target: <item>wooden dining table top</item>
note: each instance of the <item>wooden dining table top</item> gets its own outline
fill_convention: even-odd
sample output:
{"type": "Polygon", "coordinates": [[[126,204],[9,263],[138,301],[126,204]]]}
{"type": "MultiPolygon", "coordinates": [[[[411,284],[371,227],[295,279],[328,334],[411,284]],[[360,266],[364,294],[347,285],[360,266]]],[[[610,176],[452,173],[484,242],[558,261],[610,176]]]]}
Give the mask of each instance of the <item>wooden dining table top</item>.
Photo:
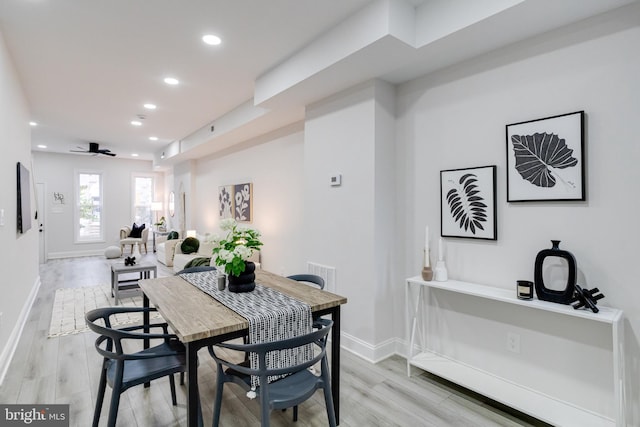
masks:
{"type": "MultiPolygon", "coordinates": [[[[182,342],[186,343],[247,329],[250,325],[246,319],[224,305],[208,294],[199,289],[179,276],[168,276],[159,278],[139,280],[139,286],[148,298],[152,306],[156,307],[165,320],[182,342]]],[[[312,312],[317,312],[347,303],[347,298],[262,270],[256,270],[256,283],[260,285],[270,287],[307,304],[311,307],[312,312]]]]}

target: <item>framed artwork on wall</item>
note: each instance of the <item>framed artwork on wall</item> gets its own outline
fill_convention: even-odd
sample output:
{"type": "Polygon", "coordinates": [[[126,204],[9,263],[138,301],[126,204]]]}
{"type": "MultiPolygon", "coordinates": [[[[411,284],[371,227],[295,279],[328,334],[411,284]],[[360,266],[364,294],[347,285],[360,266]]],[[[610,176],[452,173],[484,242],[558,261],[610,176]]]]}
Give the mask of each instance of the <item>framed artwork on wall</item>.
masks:
{"type": "Polygon", "coordinates": [[[440,171],[441,196],[441,236],[446,237],[458,237],[491,240],[497,240],[496,177],[496,165],[470,168],[440,171]]]}
{"type": "Polygon", "coordinates": [[[234,213],[234,209],[233,202],[234,202],[233,191],[234,187],[231,185],[226,185],[224,186],[220,186],[218,191],[219,207],[219,217],[222,219],[229,218],[233,218],[234,213]]]}
{"type": "Polygon", "coordinates": [[[243,222],[252,222],[253,198],[253,188],[252,183],[245,183],[243,184],[238,184],[234,185],[234,217],[236,221],[243,222]]]}
{"type": "Polygon", "coordinates": [[[507,202],[542,201],[585,201],[584,130],[584,111],[571,113],[506,125],[507,177],[507,202]]]}
{"type": "Polygon", "coordinates": [[[30,193],[31,183],[30,172],[24,165],[17,161],[17,231],[20,233],[24,233],[31,228],[31,197],[30,193]]]}

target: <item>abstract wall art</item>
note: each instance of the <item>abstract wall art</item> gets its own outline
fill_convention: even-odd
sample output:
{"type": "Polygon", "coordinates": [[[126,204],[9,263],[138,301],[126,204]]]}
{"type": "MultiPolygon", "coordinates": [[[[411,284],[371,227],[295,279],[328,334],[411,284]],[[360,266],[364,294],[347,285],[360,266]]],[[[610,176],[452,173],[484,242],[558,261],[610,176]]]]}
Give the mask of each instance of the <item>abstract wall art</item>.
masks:
{"type": "Polygon", "coordinates": [[[239,222],[251,222],[253,218],[253,183],[244,183],[242,184],[237,184],[220,186],[218,190],[219,212],[220,219],[232,218],[239,222]]]}
{"type": "Polygon", "coordinates": [[[459,237],[490,240],[497,240],[496,192],[496,165],[461,169],[446,170],[440,171],[441,196],[441,236],[446,237],[459,237]]]}
{"type": "Polygon", "coordinates": [[[507,202],[540,201],[585,201],[584,130],[584,111],[571,113],[506,125],[507,177],[507,202]]]}

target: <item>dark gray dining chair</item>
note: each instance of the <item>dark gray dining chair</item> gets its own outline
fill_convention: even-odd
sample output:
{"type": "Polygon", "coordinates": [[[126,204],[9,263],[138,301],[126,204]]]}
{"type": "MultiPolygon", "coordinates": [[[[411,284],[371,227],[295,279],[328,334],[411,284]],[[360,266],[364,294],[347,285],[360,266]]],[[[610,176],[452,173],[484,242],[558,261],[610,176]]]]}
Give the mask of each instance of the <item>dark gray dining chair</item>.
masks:
{"type": "Polygon", "coordinates": [[[326,351],[326,343],[328,334],[333,324],[333,320],[323,319],[318,319],[317,324],[318,329],[308,334],[293,338],[265,343],[245,344],[221,343],[208,347],[209,352],[216,362],[217,366],[217,387],[213,418],[213,426],[217,427],[219,424],[224,383],[231,382],[237,384],[246,391],[251,391],[251,375],[258,376],[260,384],[255,391],[261,407],[261,426],[268,427],[270,423],[270,411],[278,409],[284,409],[297,406],[307,400],[319,389],[323,389],[329,425],[335,427],[336,423],[326,351]],[[282,368],[271,368],[266,365],[267,354],[271,352],[278,352],[282,350],[299,348],[309,344],[313,345],[315,352],[311,360],[282,368]],[[254,369],[250,368],[248,362],[234,363],[220,357],[216,352],[216,348],[220,348],[249,353],[256,353],[258,358],[258,367],[254,369]],[[320,361],[320,375],[316,376],[308,369],[320,361]],[[286,375],[287,376],[269,383],[267,377],[286,375]]]}
{"type": "Polygon", "coordinates": [[[96,349],[103,359],[98,391],[92,427],[98,426],[107,383],[112,389],[112,393],[107,425],[111,427],[115,426],[119,406],[120,396],[123,392],[132,387],[141,384],[147,383],[169,375],[172,401],[173,405],[177,405],[176,396],[174,374],[179,372],[183,374],[186,370],[186,351],[184,346],[178,339],[176,335],[168,333],[168,325],[164,323],[156,323],[149,325],[150,329],[161,328],[163,333],[147,333],[143,332],[144,325],[129,326],[118,329],[112,328],[112,316],[123,313],[155,311],[155,308],[129,307],[107,307],[91,310],[85,314],[86,323],[91,330],[99,334],[95,344],[96,349]],[[163,339],[162,343],[153,347],[135,352],[126,352],[123,348],[123,341],[127,342],[125,347],[130,348],[134,341],[141,342],[146,339],[163,339]]]}
{"type": "Polygon", "coordinates": [[[325,283],[323,278],[317,275],[309,274],[298,274],[294,275],[287,276],[287,278],[298,281],[311,283],[318,286],[320,289],[324,289],[325,283]]]}

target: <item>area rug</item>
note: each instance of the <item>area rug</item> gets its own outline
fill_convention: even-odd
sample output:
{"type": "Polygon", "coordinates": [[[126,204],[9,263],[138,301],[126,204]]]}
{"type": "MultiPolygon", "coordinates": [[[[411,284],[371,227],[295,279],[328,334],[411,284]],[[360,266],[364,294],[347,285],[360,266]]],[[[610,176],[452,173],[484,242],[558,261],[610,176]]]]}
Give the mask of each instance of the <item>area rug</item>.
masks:
{"type": "MultiPolygon", "coordinates": [[[[110,284],[90,287],[74,288],[62,288],[55,291],[53,308],[48,338],[57,337],[89,331],[84,318],[86,312],[99,307],[113,306],[114,300],[111,296],[110,284]]],[[[142,313],[122,313],[113,317],[116,321],[111,326],[117,326],[142,322],[142,313]]],[[[119,306],[132,307],[142,307],[142,295],[132,297],[119,298],[119,306]]],[[[159,319],[162,317],[156,312],[151,312],[151,319],[159,319]]]]}

